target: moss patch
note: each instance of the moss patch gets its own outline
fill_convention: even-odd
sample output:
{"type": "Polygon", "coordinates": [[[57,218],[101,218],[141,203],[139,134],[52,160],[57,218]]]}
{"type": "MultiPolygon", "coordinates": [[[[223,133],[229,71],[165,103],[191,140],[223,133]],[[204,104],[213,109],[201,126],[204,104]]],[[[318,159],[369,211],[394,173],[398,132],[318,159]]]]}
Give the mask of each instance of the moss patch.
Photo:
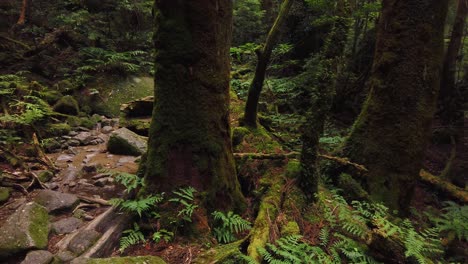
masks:
{"type": "Polygon", "coordinates": [[[87,259],[81,258],[74,261],[75,263],[90,264],[167,264],[164,260],[159,257],[155,256],[140,256],[136,257],[121,257],[103,258],[87,259]]]}
{"type": "Polygon", "coordinates": [[[53,107],[53,110],[60,113],[72,115],[75,115],[79,113],[79,106],[77,100],[73,97],[68,95],[63,97],[59,100],[57,102],[53,107]]]}
{"type": "Polygon", "coordinates": [[[0,187],[0,203],[2,203],[8,200],[10,196],[10,189],[5,187],[0,187]]]}

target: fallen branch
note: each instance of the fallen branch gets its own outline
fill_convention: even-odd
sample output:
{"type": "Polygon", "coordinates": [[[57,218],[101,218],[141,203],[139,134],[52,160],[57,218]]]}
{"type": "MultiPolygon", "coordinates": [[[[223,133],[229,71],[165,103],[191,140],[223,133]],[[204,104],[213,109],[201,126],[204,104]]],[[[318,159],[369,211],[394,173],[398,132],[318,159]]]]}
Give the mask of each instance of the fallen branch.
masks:
{"type": "MultiPolygon", "coordinates": [[[[291,158],[297,158],[301,157],[299,152],[290,152],[288,153],[279,153],[281,154],[273,153],[234,153],[234,157],[237,159],[256,159],[265,160],[263,159],[277,160],[291,158]]],[[[352,162],[347,158],[338,157],[324,154],[318,154],[319,157],[339,163],[343,165],[351,166],[355,168],[361,172],[368,172],[368,169],[363,165],[352,162]]]]}
{"type": "Polygon", "coordinates": [[[37,154],[42,162],[47,166],[54,171],[58,171],[57,167],[54,164],[45,154],[41,146],[37,137],[36,133],[33,133],[32,140],[33,138],[33,144],[37,154]]]}
{"type": "Polygon", "coordinates": [[[30,171],[26,173],[32,178],[31,184],[30,182],[29,186],[25,189],[29,190],[35,186],[36,185],[43,189],[48,189],[40,180],[38,176],[34,172],[30,171]]]}
{"type": "Polygon", "coordinates": [[[456,186],[424,170],[421,170],[419,174],[421,180],[425,182],[430,184],[438,189],[447,193],[454,198],[464,203],[468,203],[468,192],[463,189],[456,186]]]}

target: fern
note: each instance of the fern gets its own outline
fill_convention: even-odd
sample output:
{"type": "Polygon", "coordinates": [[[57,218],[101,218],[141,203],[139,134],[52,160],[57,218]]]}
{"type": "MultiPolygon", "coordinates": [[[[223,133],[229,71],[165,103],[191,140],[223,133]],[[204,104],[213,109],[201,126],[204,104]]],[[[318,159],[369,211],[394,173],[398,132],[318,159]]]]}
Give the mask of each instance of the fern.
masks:
{"type": "Polygon", "coordinates": [[[174,233],[169,231],[165,229],[160,229],[160,230],[154,233],[152,237],[152,238],[155,243],[159,243],[161,240],[161,239],[167,242],[168,242],[174,237],[174,233]]]}
{"type": "Polygon", "coordinates": [[[439,232],[453,232],[459,240],[465,239],[463,240],[468,241],[468,206],[460,206],[453,202],[449,201],[444,203],[446,205],[443,209],[444,213],[440,217],[433,219],[439,232]]]}
{"type": "Polygon", "coordinates": [[[139,188],[144,186],[144,179],[134,174],[127,173],[123,172],[112,172],[112,173],[115,178],[116,182],[120,183],[121,184],[126,188],[126,192],[128,193],[135,189],[139,188]]]}
{"type": "Polygon", "coordinates": [[[325,247],[328,243],[329,239],[329,232],[328,228],[325,227],[320,230],[319,235],[320,245],[325,247]]]}
{"type": "Polygon", "coordinates": [[[141,218],[143,213],[150,213],[150,211],[154,210],[157,203],[160,203],[163,199],[163,194],[160,194],[156,195],[148,195],[147,197],[138,199],[136,200],[124,200],[119,198],[111,199],[110,202],[115,206],[125,211],[138,214],[139,218],[140,216],[141,218]]]}
{"type": "Polygon", "coordinates": [[[214,235],[217,240],[221,243],[229,243],[235,240],[235,234],[242,232],[251,228],[251,224],[249,221],[245,220],[240,216],[230,211],[226,214],[222,212],[218,211],[213,211],[212,215],[215,221],[218,226],[214,228],[214,235]]]}
{"type": "Polygon", "coordinates": [[[191,218],[193,213],[196,208],[198,208],[198,205],[194,204],[194,195],[197,191],[193,187],[189,186],[190,187],[180,188],[176,191],[172,191],[174,192],[172,193],[176,195],[176,198],[169,199],[170,203],[171,202],[179,203],[182,207],[182,209],[178,211],[178,216],[182,216],[182,219],[188,222],[191,222],[191,218]]]}
{"type": "Polygon", "coordinates": [[[124,236],[120,239],[120,244],[119,251],[122,252],[127,248],[133,245],[134,245],[147,242],[143,234],[140,229],[139,225],[135,223],[134,224],[134,228],[123,231],[124,236]]]}

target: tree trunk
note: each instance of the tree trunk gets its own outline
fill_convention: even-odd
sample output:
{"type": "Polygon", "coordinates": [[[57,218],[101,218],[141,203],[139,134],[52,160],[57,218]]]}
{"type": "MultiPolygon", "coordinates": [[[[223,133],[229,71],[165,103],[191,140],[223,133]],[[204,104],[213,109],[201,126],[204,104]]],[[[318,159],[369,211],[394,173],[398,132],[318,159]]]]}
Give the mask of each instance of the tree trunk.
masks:
{"type": "Polygon", "coordinates": [[[312,200],[318,189],[318,171],[317,169],[319,145],[319,139],[323,132],[326,119],[330,110],[335,92],[335,81],[341,56],[342,56],[346,44],[350,21],[348,17],[348,7],[345,1],[338,1],[335,14],[337,17],[332,29],[327,38],[323,49],[317,60],[322,66],[323,70],[319,79],[312,92],[310,105],[305,115],[305,121],[302,127],[302,133],[301,170],[299,181],[299,185],[309,199],[312,200]]]}
{"type": "Polygon", "coordinates": [[[435,110],[440,81],[440,67],[443,55],[443,33],[445,17],[447,9],[447,1],[433,0],[384,0],[382,12],[378,27],[376,49],[372,72],[368,83],[370,92],[361,112],[343,148],[344,155],[348,157],[354,162],[365,165],[370,174],[363,181],[363,185],[374,200],[382,201],[391,208],[407,212],[408,207],[414,185],[418,177],[430,131],[431,123],[435,110]]]}
{"type": "Polygon", "coordinates": [[[455,21],[452,30],[450,41],[448,45],[444,60],[441,82],[439,99],[440,105],[440,113],[441,121],[444,125],[453,126],[458,126],[463,125],[463,115],[461,94],[456,84],[455,77],[456,69],[456,65],[464,33],[465,20],[468,8],[468,4],[467,0],[459,0],[457,10],[455,21]]]}
{"type": "Polygon", "coordinates": [[[287,17],[294,0],[284,0],[279,13],[268,35],[263,49],[257,51],[258,61],[254,77],[249,90],[244,115],[244,125],[252,127],[257,127],[257,110],[259,99],[263,85],[264,80],[267,67],[268,66],[272,51],[279,37],[281,28],[287,17]]]}
{"type": "Polygon", "coordinates": [[[155,60],[155,101],[149,135],[148,150],[145,161],[140,170],[144,175],[147,186],[143,192],[149,193],[172,190],[180,186],[191,186],[206,194],[205,201],[208,209],[241,209],[244,205],[244,199],[237,179],[230,137],[229,112],[229,79],[230,73],[229,50],[231,42],[232,20],[232,1],[210,0],[184,1],[177,0],[155,0],[155,28],[154,41],[157,52],[155,60]]]}

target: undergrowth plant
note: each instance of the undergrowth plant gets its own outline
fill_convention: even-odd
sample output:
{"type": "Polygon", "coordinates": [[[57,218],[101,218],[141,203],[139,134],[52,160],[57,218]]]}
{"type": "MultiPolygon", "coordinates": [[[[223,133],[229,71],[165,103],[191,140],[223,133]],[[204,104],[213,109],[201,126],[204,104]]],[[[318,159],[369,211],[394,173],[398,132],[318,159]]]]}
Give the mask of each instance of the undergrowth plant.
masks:
{"type": "Polygon", "coordinates": [[[447,201],[443,209],[444,213],[438,217],[429,217],[435,224],[438,231],[444,233],[452,234],[456,236],[459,240],[463,240],[468,241],[468,205],[461,206],[451,201],[447,201]]]}
{"type": "Polygon", "coordinates": [[[212,215],[215,221],[215,227],[213,231],[216,239],[221,243],[229,243],[235,241],[236,238],[235,235],[251,228],[251,223],[243,218],[239,215],[235,214],[231,211],[227,212],[227,214],[219,211],[213,211],[212,215]]]}

